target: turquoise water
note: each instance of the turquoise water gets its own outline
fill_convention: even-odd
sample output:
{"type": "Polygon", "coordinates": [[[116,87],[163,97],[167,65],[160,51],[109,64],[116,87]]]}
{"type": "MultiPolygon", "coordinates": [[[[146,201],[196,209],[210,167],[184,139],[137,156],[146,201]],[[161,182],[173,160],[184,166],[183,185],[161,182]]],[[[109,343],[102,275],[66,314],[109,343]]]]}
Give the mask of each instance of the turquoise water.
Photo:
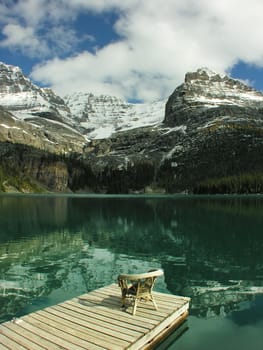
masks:
{"type": "Polygon", "coordinates": [[[164,269],[164,277],[158,279],[155,289],[164,292],[188,296],[192,299],[187,331],[178,339],[170,344],[169,349],[191,350],[196,349],[240,349],[263,350],[263,196],[248,197],[208,196],[198,197],[176,196],[159,197],[113,196],[56,196],[0,195],[0,323],[5,321],[65,300],[116,281],[118,274],[122,272],[143,272],[155,267],[164,269]]]}

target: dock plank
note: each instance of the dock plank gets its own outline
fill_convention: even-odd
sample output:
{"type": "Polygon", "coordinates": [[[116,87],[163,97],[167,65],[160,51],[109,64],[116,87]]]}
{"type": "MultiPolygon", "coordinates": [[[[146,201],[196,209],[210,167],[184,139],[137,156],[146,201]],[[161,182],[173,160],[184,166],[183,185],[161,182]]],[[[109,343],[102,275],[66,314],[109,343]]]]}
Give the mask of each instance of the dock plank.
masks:
{"type": "Polygon", "coordinates": [[[91,350],[98,350],[105,349],[105,340],[101,341],[101,337],[97,339],[98,338],[94,337],[90,334],[88,328],[87,330],[85,326],[75,324],[69,319],[61,318],[59,315],[55,314],[57,313],[53,314],[50,309],[49,311],[43,310],[42,312],[44,317],[45,317],[47,322],[52,321],[60,325],[61,328],[65,331],[69,329],[70,329],[71,334],[76,336],[77,337],[85,339],[86,341],[90,343],[89,347],[87,347],[91,350]]]}
{"type": "Polygon", "coordinates": [[[32,330],[34,329],[34,334],[38,334],[45,339],[45,340],[50,341],[50,349],[57,349],[55,350],[62,349],[81,350],[86,349],[80,346],[76,345],[74,345],[70,340],[70,338],[66,332],[60,332],[56,329],[51,328],[48,323],[44,323],[44,324],[40,322],[34,318],[34,314],[30,314],[29,316],[24,316],[23,320],[22,321],[18,326],[27,327],[27,325],[30,325],[32,330]]]}
{"type": "Polygon", "coordinates": [[[128,306],[125,311],[121,307],[120,289],[117,284],[112,284],[56,305],[35,312],[22,317],[13,322],[6,322],[0,325],[0,348],[4,350],[96,350],[110,349],[123,350],[150,350],[156,342],[160,341],[186,319],[188,313],[190,299],[183,297],[157,292],[152,293],[159,308],[156,311],[151,302],[142,302],[138,304],[136,315],[132,315],[132,305],[128,306]]]}
{"type": "MultiPolygon", "coordinates": [[[[145,303],[141,302],[143,303],[139,303],[138,310],[137,308],[136,316],[141,316],[143,320],[147,319],[147,321],[152,323],[155,324],[159,322],[164,316],[164,313],[159,310],[157,311],[153,308],[151,303],[150,307],[145,303]]],[[[86,296],[85,300],[90,302],[96,305],[104,306],[105,307],[109,307],[113,310],[120,310],[120,301],[119,303],[120,298],[115,297],[115,301],[110,295],[109,297],[105,299],[100,295],[96,295],[92,293],[90,293],[86,296]]],[[[158,306],[158,301],[157,304],[158,306]]]]}
{"type": "MultiPolygon", "coordinates": [[[[60,350],[63,348],[52,341],[52,337],[49,337],[47,333],[44,332],[44,333],[36,327],[33,326],[29,324],[23,320],[19,319],[19,323],[20,324],[16,323],[17,329],[18,327],[21,331],[30,332],[30,333],[33,338],[34,339],[38,340],[40,338],[38,338],[40,335],[41,339],[41,345],[45,347],[46,345],[46,349],[59,350],[60,350]]],[[[54,340],[57,341],[57,339],[54,340]]],[[[4,326],[6,325],[5,323],[4,326]]],[[[1,340],[1,335],[0,338],[1,340]]]]}
{"type": "Polygon", "coordinates": [[[106,312],[102,310],[99,312],[87,310],[87,308],[81,308],[82,305],[74,303],[70,301],[69,301],[64,304],[64,307],[68,308],[77,312],[82,313],[103,322],[107,322],[115,326],[119,326],[120,332],[123,327],[127,331],[127,326],[124,325],[128,324],[129,330],[129,332],[133,332],[141,333],[142,331],[146,332],[152,327],[146,325],[142,321],[141,323],[136,322],[132,323],[127,321],[127,317],[123,316],[119,316],[117,320],[115,317],[111,314],[113,313],[106,312]]]}
{"type": "Polygon", "coordinates": [[[29,338],[26,337],[18,331],[17,327],[12,327],[12,324],[8,324],[10,325],[5,325],[3,332],[3,333],[15,342],[17,344],[13,344],[13,349],[19,348],[17,349],[37,350],[42,350],[46,348],[44,348],[39,346],[34,342],[27,339],[29,338]]]}
{"type": "Polygon", "coordinates": [[[1,332],[1,337],[0,341],[1,349],[6,350],[29,350],[21,345],[16,342],[18,341],[13,340],[13,336],[8,331],[6,332],[2,331],[4,332],[1,332]]]}
{"type": "Polygon", "coordinates": [[[82,323],[87,326],[87,319],[89,323],[88,326],[91,328],[98,329],[105,328],[105,333],[107,334],[108,333],[113,334],[114,331],[117,335],[124,333],[127,339],[129,335],[132,339],[139,337],[137,336],[142,333],[141,332],[125,328],[123,322],[117,322],[117,324],[113,323],[111,318],[98,319],[94,313],[88,311],[84,314],[79,312],[78,308],[70,307],[66,307],[69,305],[63,305],[63,307],[57,308],[59,310],[64,313],[68,315],[72,315],[74,317],[78,316],[78,324],[82,323]]]}
{"type": "Polygon", "coordinates": [[[96,336],[96,334],[102,334],[104,340],[114,344],[114,345],[119,346],[117,345],[125,346],[131,341],[136,337],[134,337],[126,336],[126,340],[122,341],[119,333],[104,327],[103,326],[99,327],[93,323],[93,319],[87,317],[81,320],[78,316],[69,311],[66,311],[62,309],[59,309],[59,306],[55,307],[52,308],[56,311],[56,315],[61,318],[67,319],[68,320],[73,324],[77,324],[79,329],[81,326],[91,335],[96,336]]]}
{"type": "MultiPolygon", "coordinates": [[[[35,320],[41,324],[41,328],[50,331],[48,332],[53,332],[68,342],[72,343],[71,348],[74,349],[80,346],[84,349],[89,349],[92,345],[91,340],[92,338],[96,346],[96,334],[88,329],[86,329],[86,332],[78,326],[78,328],[72,328],[73,323],[70,318],[70,321],[67,326],[65,323],[61,323],[60,321],[48,319],[48,326],[46,325],[47,319],[38,313],[35,313],[33,316],[35,320]],[[64,338],[63,336],[64,333],[64,338]]],[[[100,346],[104,348],[107,341],[116,347],[116,349],[122,348],[123,344],[119,345],[118,342],[111,339],[106,339],[106,337],[103,337],[103,341],[99,340],[100,346]]]]}
{"type": "MultiPolygon", "coordinates": [[[[121,305],[119,303],[119,307],[117,309],[113,309],[107,306],[108,305],[103,305],[103,303],[100,304],[97,302],[94,304],[91,300],[86,298],[85,296],[81,296],[79,299],[79,301],[82,305],[91,306],[93,310],[102,310],[107,311],[105,310],[110,310],[112,314],[113,314],[117,317],[121,315],[123,313],[120,313],[121,309],[121,305]]],[[[130,316],[130,319],[137,323],[137,321],[144,323],[144,324],[147,323],[151,325],[150,327],[156,323],[157,322],[151,319],[147,319],[138,315],[138,312],[136,315],[136,319],[130,314],[125,314],[125,318],[129,318],[130,316]]]]}

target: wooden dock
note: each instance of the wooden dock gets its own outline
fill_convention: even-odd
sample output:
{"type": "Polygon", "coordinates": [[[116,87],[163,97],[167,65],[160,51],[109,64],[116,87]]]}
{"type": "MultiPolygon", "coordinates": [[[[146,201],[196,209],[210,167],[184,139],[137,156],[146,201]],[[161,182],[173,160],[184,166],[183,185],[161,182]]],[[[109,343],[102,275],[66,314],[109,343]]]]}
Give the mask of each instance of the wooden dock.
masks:
{"type": "Polygon", "coordinates": [[[135,316],[131,316],[131,306],[124,312],[120,307],[120,290],[117,284],[112,284],[81,296],[27,315],[9,322],[1,323],[0,328],[0,350],[56,350],[60,349],[75,350],[100,350],[104,349],[119,350],[128,349],[132,350],[139,349],[153,349],[161,341],[174,331],[187,318],[190,299],[185,297],[176,296],[168,294],[153,292],[154,297],[158,306],[158,310],[154,309],[151,302],[140,302],[135,316]]]}

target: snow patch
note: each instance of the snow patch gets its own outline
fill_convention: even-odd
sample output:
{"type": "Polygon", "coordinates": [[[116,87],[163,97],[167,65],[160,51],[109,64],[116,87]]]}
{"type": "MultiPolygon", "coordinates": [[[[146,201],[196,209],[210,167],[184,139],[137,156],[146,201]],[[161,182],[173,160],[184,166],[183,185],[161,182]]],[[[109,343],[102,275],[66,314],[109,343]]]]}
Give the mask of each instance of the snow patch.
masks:
{"type": "MultiPolygon", "coordinates": [[[[179,145],[177,145],[167,153],[163,158],[163,160],[168,160],[172,158],[175,153],[179,153],[183,150],[183,146],[179,145]]],[[[173,167],[176,167],[177,165],[177,164],[175,165],[174,163],[173,167]]]]}
{"type": "Polygon", "coordinates": [[[165,128],[161,130],[165,130],[164,135],[168,134],[172,132],[175,132],[180,131],[185,134],[187,129],[187,126],[185,125],[180,125],[182,126],[178,126],[171,128],[165,128]]]}
{"type": "Polygon", "coordinates": [[[15,129],[20,130],[21,128],[14,126],[9,126],[5,124],[0,124],[0,126],[1,126],[7,129],[15,129]]]}
{"type": "Polygon", "coordinates": [[[65,104],[69,107],[74,119],[86,130],[86,134],[89,139],[100,139],[109,137],[116,132],[125,131],[141,127],[158,125],[163,122],[165,113],[165,101],[159,101],[147,104],[131,104],[113,96],[104,95],[96,96],[92,94],[82,93],[75,93],[65,97],[65,104]]]}

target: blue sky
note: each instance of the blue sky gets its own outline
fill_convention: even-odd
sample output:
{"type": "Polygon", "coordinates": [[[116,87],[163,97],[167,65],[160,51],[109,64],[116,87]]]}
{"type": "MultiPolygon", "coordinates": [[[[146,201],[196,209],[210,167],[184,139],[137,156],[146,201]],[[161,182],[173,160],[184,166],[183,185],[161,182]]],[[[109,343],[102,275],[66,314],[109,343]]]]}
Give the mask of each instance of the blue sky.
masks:
{"type": "Polygon", "coordinates": [[[78,91],[115,95],[130,101],[151,101],[167,98],[178,85],[182,83],[186,72],[202,67],[207,67],[220,73],[226,73],[237,79],[241,79],[259,90],[263,90],[263,43],[262,36],[263,24],[262,20],[263,6],[262,0],[100,0],[1,0],[0,5],[0,60],[8,64],[19,66],[36,84],[53,88],[56,93],[61,96],[78,91]]]}

